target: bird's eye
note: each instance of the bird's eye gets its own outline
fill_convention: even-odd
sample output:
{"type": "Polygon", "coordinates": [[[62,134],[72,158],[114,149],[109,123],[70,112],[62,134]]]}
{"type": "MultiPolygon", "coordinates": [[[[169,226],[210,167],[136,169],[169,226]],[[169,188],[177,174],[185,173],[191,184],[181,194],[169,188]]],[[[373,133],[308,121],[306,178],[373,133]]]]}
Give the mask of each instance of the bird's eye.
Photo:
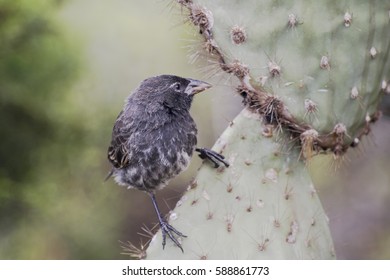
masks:
{"type": "Polygon", "coordinates": [[[176,91],[180,91],[181,87],[180,83],[176,83],[174,86],[174,88],[176,91]]]}

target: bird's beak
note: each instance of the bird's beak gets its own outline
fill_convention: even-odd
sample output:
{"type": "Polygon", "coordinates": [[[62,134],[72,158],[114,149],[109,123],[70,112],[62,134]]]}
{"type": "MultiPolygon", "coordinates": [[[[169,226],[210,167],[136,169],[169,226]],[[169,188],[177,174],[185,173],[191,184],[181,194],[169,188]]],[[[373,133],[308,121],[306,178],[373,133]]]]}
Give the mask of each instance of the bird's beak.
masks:
{"type": "Polygon", "coordinates": [[[190,82],[188,85],[185,90],[185,93],[191,96],[201,92],[207,89],[212,87],[210,84],[202,81],[191,79],[190,78],[190,82]]]}

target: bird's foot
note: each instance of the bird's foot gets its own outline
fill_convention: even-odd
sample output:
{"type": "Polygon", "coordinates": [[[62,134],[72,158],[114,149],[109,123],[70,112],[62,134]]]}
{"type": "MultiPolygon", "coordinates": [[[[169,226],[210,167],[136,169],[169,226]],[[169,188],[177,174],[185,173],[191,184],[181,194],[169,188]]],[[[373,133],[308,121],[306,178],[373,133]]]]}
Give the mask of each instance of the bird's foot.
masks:
{"type": "Polygon", "coordinates": [[[217,168],[220,166],[220,162],[221,163],[225,165],[225,167],[229,167],[229,163],[226,161],[224,156],[216,152],[206,148],[196,148],[195,151],[198,152],[199,152],[199,157],[202,159],[207,159],[211,161],[214,165],[215,168],[217,168]]]}
{"type": "Polygon", "coordinates": [[[176,246],[180,248],[183,253],[184,253],[183,249],[180,243],[174,234],[181,237],[188,237],[177,230],[167,222],[165,220],[161,220],[160,222],[160,226],[162,233],[162,240],[163,238],[162,245],[164,250],[166,243],[166,238],[167,234],[168,236],[176,245],[176,246]]]}
{"type": "Polygon", "coordinates": [[[180,237],[188,237],[183,234],[177,230],[166,221],[163,217],[159,209],[155,196],[154,192],[150,191],[148,193],[151,198],[154,207],[157,215],[162,233],[162,240],[163,238],[162,245],[164,250],[166,243],[166,238],[167,234],[168,236],[181,250],[184,253],[183,249],[180,243],[176,237],[174,236],[176,235],[180,237]]]}

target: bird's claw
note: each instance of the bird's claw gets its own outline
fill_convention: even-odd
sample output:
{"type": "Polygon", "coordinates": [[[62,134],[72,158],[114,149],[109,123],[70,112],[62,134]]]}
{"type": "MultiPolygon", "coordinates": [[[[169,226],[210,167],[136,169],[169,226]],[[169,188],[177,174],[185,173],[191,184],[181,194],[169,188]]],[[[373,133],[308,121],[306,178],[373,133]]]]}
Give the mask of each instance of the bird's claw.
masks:
{"type": "Polygon", "coordinates": [[[173,235],[176,234],[177,236],[184,237],[188,237],[183,234],[177,230],[166,221],[163,217],[158,207],[154,192],[148,192],[151,198],[154,207],[158,217],[160,226],[162,233],[162,240],[163,238],[162,245],[164,250],[166,243],[166,235],[168,235],[171,240],[176,244],[176,246],[180,248],[183,253],[184,253],[183,249],[180,243],[176,237],[173,235]]]}
{"type": "Polygon", "coordinates": [[[225,167],[229,167],[229,163],[226,161],[224,156],[216,152],[206,148],[196,148],[195,151],[199,152],[199,157],[202,159],[206,159],[206,158],[211,161],[214,165],[214,168],[218,168],[220,166],[220,162],[221,163],[225,165],[225,167]]]}
{"type": "Polygon", "coordinates": [[[167,222],[166,221],[162,221],[160,222],[160,226],[162,233],[162,240],[163,238],[162,245],[164,250],[166,243],[166,238],[167,234],[168,236],[176,245],[176,246],[180,248],[183,253],[184,253],[183,249],[180,243],[176,237],[173,235],[176,234],[177,236],[184,237],[188,237],[177,230],[167,222]]]}

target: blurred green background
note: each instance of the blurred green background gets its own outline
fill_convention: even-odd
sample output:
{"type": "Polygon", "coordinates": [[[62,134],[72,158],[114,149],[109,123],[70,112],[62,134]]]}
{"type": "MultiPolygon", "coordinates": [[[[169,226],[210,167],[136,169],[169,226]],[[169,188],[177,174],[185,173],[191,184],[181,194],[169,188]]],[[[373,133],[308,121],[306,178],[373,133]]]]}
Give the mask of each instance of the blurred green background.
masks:
{"type": "MultiPolygon", "coordinates": [[[[198,96],[193,105],[192,114],[198,125],[200,146],[211,146],[229,122],[242,108],[240,99],[229,90],[230,79],[222,75],[211,78],[206,73],[215,70],[189,63],[196,50],[195,38],[191,28],[183,24],[178,10],[171,9],[172,0],[0,0],[0,259],[126,259],[119,241],[145,242],[146,238],[139,235],[143,226],[151,228],[156,220],[149,198],[141,192],[118,187],[113,181],[102,182],[110,168],[105,154],[110,140],[113,122],[121,109],[125,98],[145,77],[167,73],[207,80],[215,84],[214,88],[198,96]]],[[[340,169],[334,170],[334,164],[327,158],[318,158],[312,171],[322,201],[329,216],[337,254],[341,259],[390,259],[390,119],[385,116],[374,128],[374,133],[365,139],[360,147],[346,156],[340,169]]],[[[158,195],[162,209],[166,212],[173,207],[200,164],[200,160],[194,156],[190,169],[176,179],[158,195]]]]}

